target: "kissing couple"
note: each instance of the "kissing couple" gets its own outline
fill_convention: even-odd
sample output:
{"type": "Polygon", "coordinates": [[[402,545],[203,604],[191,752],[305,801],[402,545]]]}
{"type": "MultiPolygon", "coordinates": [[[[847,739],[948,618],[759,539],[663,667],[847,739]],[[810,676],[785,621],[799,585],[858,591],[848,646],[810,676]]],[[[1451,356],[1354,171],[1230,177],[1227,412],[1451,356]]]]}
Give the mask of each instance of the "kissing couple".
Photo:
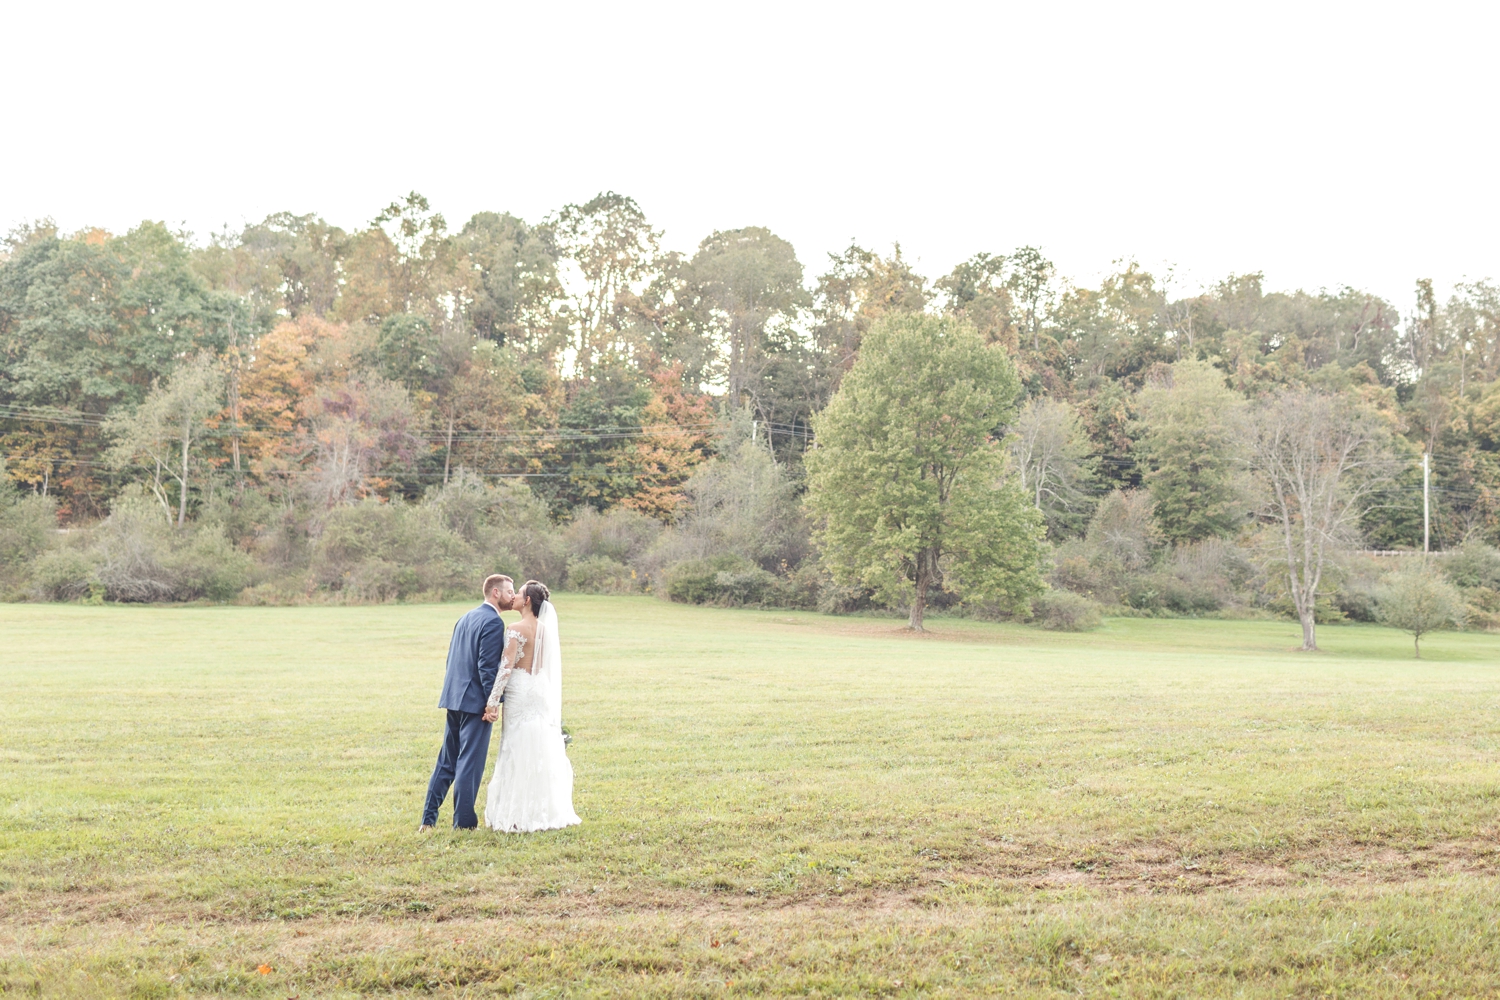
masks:
{"type": "Polygon", "coordinates": [[[439,707],[447,711],[445,736],[429,785],[419,832],[431,831],[451,785],[454,796],[454,829],[473,829],[478,825],[474,805],[487,759],[492,724],[502,718],[501,747],[487,797],[484,825],[501,832],[528,832],[555,829],[582,823],[572,808],[573,772],[561,728],[561,657],[557,616],[546,585],[528,580],[517,593],[511,577],[495,573],[482,584],[483,603],[460,618],[452,633],[439,707]],[[520,620],[506,628],[501,611],[520,611],[520,620]]]}

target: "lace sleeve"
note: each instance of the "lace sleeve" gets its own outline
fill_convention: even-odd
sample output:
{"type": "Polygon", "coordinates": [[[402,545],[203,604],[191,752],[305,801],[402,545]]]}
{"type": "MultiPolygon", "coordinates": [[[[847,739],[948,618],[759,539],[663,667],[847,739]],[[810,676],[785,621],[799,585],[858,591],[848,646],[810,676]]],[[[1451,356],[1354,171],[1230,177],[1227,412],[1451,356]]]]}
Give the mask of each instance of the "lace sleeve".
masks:
{"type": "Polygon", "coordinates": [[[507,641],[502,654],[498,672],[487,703],[487,707],[494,708],[500,706],[507,679],[515,668],[516,663],[524,648],[524,639],[513,630],[506,630],[507,641]]]}

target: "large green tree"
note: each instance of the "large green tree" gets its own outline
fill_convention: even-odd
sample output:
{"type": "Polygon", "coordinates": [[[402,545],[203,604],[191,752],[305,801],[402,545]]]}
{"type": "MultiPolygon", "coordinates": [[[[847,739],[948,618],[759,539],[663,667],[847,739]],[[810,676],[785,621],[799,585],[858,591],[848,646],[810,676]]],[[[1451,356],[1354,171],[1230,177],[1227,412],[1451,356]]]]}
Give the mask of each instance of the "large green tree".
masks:
{"type": "Polygon", "coordinates": [[[50,223],[17,233],[6,241],[9,255],[0,265],[0,446],[26,481],[59,496],[66,516],[101,514],[106,506],[104,487],[93,475],[103,443],[97,433],[101,416],[139,404],[155,381],[167,377],[182,357],[201,349],[223,350],[238,309],[234,296],[212,290],[190,267],[190,255],[181,238],[159,223],[146,222],[121,238],[96,230],[61,237],[50,223]]]}
{"type": "Polygon", "coordinates": [[[660,233],[649,224],[643,211],[631,197],[605,191],[583,205],[569,204],[543,223],[541,233],[550,254],[567,270],[567,320],[571,327],[573,365],[577,375],[587,379],[601,356],[617,353],[624,318],[629,315],[631,302],[660,269],[660,233]]]}
{"type": "Polygon", "coordinates": [[[742,403],[760,369],[768,332],[777,324],[792,321],[799,308],[811,303],[802,283],[803,270],[791,244],[761,226],[742,229],[717,232],[706,238],[682,272],[686,303],[696,314],[707,335],[720,346],[725,362],[725,378],[731,402],[742,403]]]}
{"type": "Polygon", "coordinates": [[[1138,402],[1144,429],[1137,448],[1147,467],[1144,478],[1155,505],[1156,517],[1166,539],[1176,544],[1211,537],[1229,537],[1245,524],[1250,506],[1239,478],[1241,433],[1239,429],[1245,409],[1244,399],[1227,387],[1223,373],[1209,363],[1184,359],[1171,365],[1165,377],[1145,387],[1138,402]]]}
{"type": "Polygon", "coordinates": [[[558,322],[551,307],[563,295],[555,260],[546,242],[534,227],[508,213],[479,212],[467,222],[456,238],[457,251],[467,268],[467,284],[459,305],[477,337],[528,351],[547,350],[557,345],[558,322]]]}
{"type": "Polygon", "coordinates": [[[1020,389],[1013,367],[1002,350],[986,346],[973,327],[956,319],[919,314],[890,316],[874,325],[863,339],[859,358],[829,405],[814,422],[818,445],[807,457],[810,508],[820,521],[819,540],[829,567],[838,581],[868,587],[887,600],[910,600],[910,628],[920,631],[930,591],[940,585],[970,600],[994,602],[1014,611],[1024,610],[1040,589],[1042,516],[1006,477],[1000,429],[1013,418],[1020,389]]]}

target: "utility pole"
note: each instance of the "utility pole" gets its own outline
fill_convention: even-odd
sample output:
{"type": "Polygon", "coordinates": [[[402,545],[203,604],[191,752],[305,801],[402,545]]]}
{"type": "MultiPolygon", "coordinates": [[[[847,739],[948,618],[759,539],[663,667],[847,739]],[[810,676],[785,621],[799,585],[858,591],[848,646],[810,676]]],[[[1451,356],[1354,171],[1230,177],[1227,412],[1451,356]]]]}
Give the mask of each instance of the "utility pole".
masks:
{"type": "Polygon", "coordinates": [[[1424,448],[1423,459],[1423,498],[1424,520],[1424,560],[1430,550],[1430,479],[1429,452],[1424,448]]]}

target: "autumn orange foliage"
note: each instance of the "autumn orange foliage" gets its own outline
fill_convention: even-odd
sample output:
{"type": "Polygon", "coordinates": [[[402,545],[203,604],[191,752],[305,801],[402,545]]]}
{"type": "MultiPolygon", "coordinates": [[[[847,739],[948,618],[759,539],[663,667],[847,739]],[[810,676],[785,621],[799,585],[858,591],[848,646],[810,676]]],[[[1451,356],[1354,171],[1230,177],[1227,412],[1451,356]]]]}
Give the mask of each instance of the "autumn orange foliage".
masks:
{"type": "Polygon", "coordinates": [[[713,417],[708,396],[685,389],[682,380],[682,365],[678,364],[652,373],[653,394],[643,413],[643,435],[632,452],[621,458],[633,466],[638,484],[634,494],[621,500],[619,505],[667,522],[675,520],[685,509],[687,499],[683,487],[695,467],[708,457],[713,417]]]}

